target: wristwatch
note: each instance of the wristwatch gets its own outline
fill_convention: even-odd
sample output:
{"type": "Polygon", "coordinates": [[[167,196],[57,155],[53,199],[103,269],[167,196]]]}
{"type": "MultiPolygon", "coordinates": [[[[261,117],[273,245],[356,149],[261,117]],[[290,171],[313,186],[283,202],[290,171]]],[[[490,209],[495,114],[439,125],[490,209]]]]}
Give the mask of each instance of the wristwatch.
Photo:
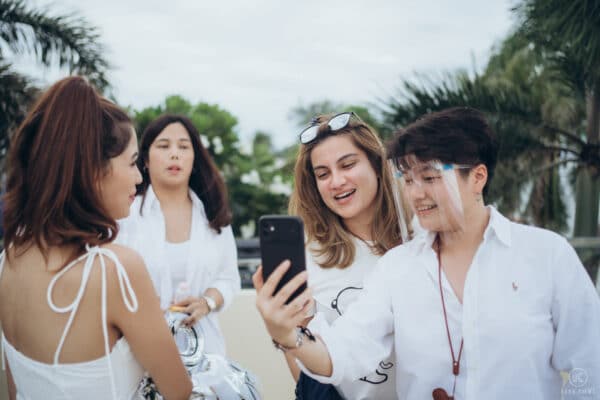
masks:
{"type": "Polygon", "coordinates": [[[203,295],[205,296],[201,297],[205,300],[209,309],[209,312],[212,312],[216,310],[217,306],[216,301],[211,297],[207,295],[203,295]]]}

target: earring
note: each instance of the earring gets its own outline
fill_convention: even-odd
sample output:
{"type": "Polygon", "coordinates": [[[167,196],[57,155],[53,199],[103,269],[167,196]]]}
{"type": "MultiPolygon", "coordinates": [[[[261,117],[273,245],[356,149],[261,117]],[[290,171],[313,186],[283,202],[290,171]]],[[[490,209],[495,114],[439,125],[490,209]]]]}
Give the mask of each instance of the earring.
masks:
{"type": "Polygon", "coordinates": [[[477,202],[481,202],[483,198],[482,193],[476,193],[476,200],[477,202]]]}

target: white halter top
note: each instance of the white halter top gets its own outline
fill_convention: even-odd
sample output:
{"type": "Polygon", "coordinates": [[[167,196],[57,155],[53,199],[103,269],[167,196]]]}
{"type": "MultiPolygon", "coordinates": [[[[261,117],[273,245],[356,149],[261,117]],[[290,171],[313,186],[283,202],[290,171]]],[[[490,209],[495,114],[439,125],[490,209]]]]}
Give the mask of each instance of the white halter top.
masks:
{"type": "MultiPolygon", "coordinates": [[[[53,364],[46,364],[27,357],[14,348],[3,335],[1,340],[2,352],[6,351],[6,356],[17,391],[17,400],[29,400],[88,399],[93,400],[110,399],[119,400],[132,398],[142,378],[144,371],[133,355],[125,338],[120,338],[110,352],[109,348],[107,324],[107,309],[106,266],[104,257],[108,257],[114,262],[118,277],[121,294],[124,304],[131,313],[137,311],[138,303],[125,269],[113,251],[105,248],[86,246],[86,253],[66,266],[52,278],[47,291],[47,301],[53,311],[59,313],[70,313],[68,320],[54,355],[53,364]],[[84,293],[96,257],[99,257],[102,274],[101,299],[101,313],[105,352],[105,356],[91,361],[63,364],[58,363],[60,353],[84,293]],[[85,260],[81,284],[73,302],[65,307],[57,307],[52,300],[52,291],[57,281],[69,270],[82,260],[85,260]]],[[[0,276],[3,268],[5,256],[3,251],[0,262],[0,276]]],[[[4,364],[4,353],[1,358],[4,364]]]]}

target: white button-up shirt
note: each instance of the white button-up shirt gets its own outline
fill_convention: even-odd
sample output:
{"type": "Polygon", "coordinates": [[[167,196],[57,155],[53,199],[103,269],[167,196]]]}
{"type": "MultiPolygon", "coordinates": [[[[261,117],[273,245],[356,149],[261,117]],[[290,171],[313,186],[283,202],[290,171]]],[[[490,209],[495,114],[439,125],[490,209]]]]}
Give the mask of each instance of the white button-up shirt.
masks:
{"type": "MultiPolygon", "coordinates": [[[[193,296],[202,296],[208,287],[218,289],[225,302],[219,311],[226,309],[234,297],[241,289],[241,285],[237,261],[237,249],[231,227],[224,227],[219,234],[210,227],[202,202],[191,189],[190,196],[192,200],[192,216],[190,238],[190,244],[186,257],[185,275],[193,296]]],[[[129,217],[119,221],[120,229],[117,241],[134,249],[141,254],[152,279],[163,309],[168,308],[174,298],[173,281],[170,261],[167,256],[165,220],[158,199],[149,185],[140,216],[141,196],[137,196],[132,205],[129,217]]],[[[198,321],[196,326],[204,335],[206,352],[225,355],[225,345],[217,317],[214,312],[198,321]]]]}
{"type": "MultiPolygon", "coordinates": [[[[540,400],[567,399],[600,399],[600,298],[574,250],[563,238],[552,232],[511,222],[491,207],[490,221],[466,278],[462,305],[458,300],[446,278],[442,274],[442,282],[454,352],[458,355],[461,337],[465,339],[460,371],[457,379],[455,400],[506,399],[540,400]],[[571,372],[565,385],[559,371],[571,372]]],[[[394,333],[397,397],[404,400],[431,399],[434,388],[441,387],[451,394],[453,385],[452,362],[439,291],[437,257],[431,246],[435,237],[434,233],[425,233],[412,241],[391,250],[382,257],[356,303],[330,327],[318,332],[328,349],[333,365],[332,377],[315,376],[299,363],[305,372],[322,382],[335,384],[343,379],[357,378],[371,371],[390,350],[384,339],[390,332],[394,333]]]]}

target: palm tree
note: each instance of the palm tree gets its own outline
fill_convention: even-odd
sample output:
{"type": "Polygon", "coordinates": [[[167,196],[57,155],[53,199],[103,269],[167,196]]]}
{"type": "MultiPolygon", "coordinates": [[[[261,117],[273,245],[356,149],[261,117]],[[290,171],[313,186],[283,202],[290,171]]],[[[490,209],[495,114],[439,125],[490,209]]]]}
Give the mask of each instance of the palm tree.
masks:
{"type": "MultiPolygon", "coordinates": [[[[522,18],[522,32],[527,37],[546,54],[552,67],[566,83],[570,85],[577,96],[586,102],[586,118],[582,129],[574,133],[582,140],[578,157],[581,162],[576,172],[576,209],[574,231],[574,236],[598,236],[599,232],[598,221],[600,205],[600,2],[596,0],[571,0],[567,2],[556,0],[525,0],[513,10],[522,18]]],[[[598,257],[579,252],[589,269],[593,263],[597,263],[598,257]]]]}
{"type": "Polygon", "coordinates": [[[105,90],[109,87],[106,75],[109,65],[103,54],[105,50],[100,43],[98,29],[91,26],[83,19],[74,15],[49,16],[47,12],[33,9],[22,0],[0,0],[0,159],[4,156],[8,145],[9,134],[21,121],[27,107],[36,96],[37,91],[29,78],[13,70],[8,57],[20,54],[32,55],[44,66],[57,65],[68,69],[70,73],[86,76],[99,90],[105,90]]]}

